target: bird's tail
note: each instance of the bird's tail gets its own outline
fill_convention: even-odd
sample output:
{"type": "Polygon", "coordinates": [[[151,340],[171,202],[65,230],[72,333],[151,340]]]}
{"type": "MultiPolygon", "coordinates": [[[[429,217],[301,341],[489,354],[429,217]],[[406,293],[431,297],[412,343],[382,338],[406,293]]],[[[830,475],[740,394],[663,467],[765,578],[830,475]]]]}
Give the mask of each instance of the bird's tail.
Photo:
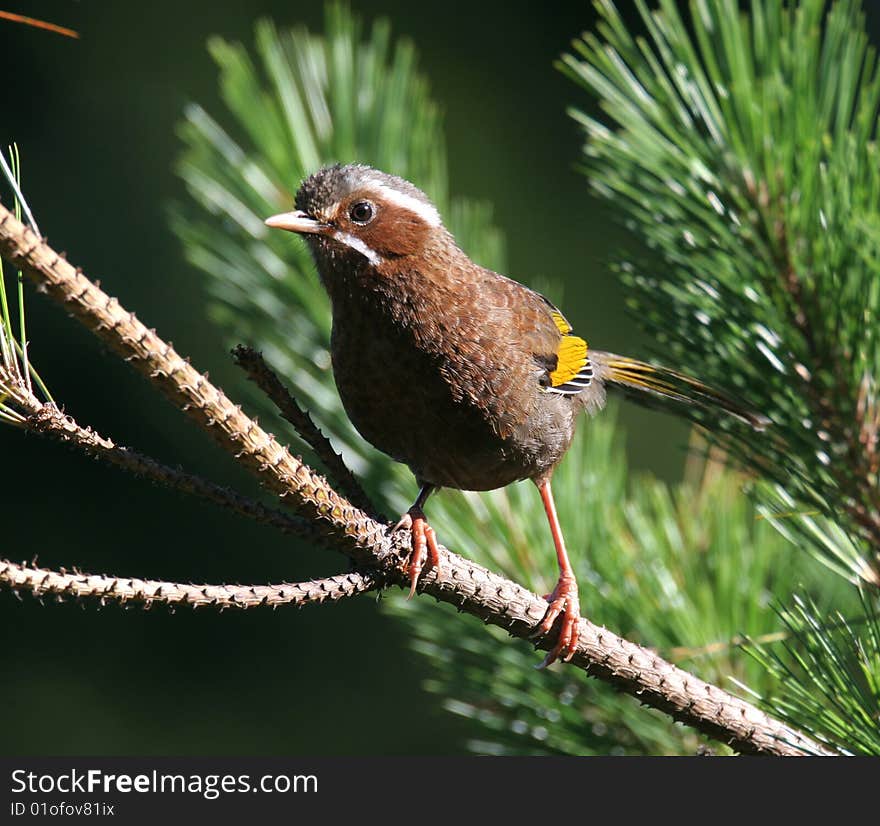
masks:
{"type": "Polygon", "coordinates": [[[769,419],[747,408],[735,399],[699,381],[679,372],[664,367],[652,365],[630,358],[600,351],[590,351],[590,357],[598,378],[621,388],[636,401],[647,402],[651,397],[668,399],[689,407],[695,406],[704,409],[719,409],[746,423],[756,430],[764,430],[769,423],[769,419]]]}

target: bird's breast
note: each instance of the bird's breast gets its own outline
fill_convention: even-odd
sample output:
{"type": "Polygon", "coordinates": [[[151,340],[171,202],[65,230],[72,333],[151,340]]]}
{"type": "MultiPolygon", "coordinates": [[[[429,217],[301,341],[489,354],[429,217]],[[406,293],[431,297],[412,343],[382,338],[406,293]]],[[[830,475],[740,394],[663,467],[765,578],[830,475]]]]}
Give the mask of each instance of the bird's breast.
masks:
{"type": "Polygon", "coordinates": [[[419,320],[405,317],[406,309],[363,301],[339,307],[334,301],[331,352],[335,379],[345,410],[358,431],[379,450],[408,465],[421,481],[444,487],[474,490],[494,489],[523,478],[535,478],[557,463],[572,438],[575,411],[569,399],[541,393],[532,363],[511,363],[496,352],[491,341],[481,340],[466,321],[445,315],[419,320]]]}

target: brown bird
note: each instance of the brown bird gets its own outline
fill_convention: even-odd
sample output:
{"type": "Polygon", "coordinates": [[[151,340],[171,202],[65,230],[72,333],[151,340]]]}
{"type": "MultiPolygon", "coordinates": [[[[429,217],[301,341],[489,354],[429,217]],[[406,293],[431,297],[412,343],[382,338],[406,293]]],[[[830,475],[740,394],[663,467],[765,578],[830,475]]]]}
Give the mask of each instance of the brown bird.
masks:
{"type": "Polygon", "coordinates": [[[335,380],[346,412],[359,432],[378,449],[410,467],[421,487],[417,499],[397,525],[411,530],[412,551],[408,563],[412,596],[426,556],[439,573],[439,555],[435,533],[425,519],[423,508],[430,493],[440,487],[479,491],[499,488],[521,479],[533,479],[542,497],[558,559],[559,579],[535,636],[547,634],[561,615],[559,638],[542,665],[574,656],[580,613],[577,582],[568,557],[551,490],[551,475],[570,445],[581,410],[596,411],[604,406],[606,385],[700,407],[718,407],[760,429],[765,421],[728,397],[681,373],[610,353],[591,350],[551,302],[526,286],[475,264],[456,244],[429,198],[411,183],[361,164],[325,167],[304,181],[297,192],[294,211],[267,218],[266,224],[305,236],[332,306],[331,356],[335,380]]]}

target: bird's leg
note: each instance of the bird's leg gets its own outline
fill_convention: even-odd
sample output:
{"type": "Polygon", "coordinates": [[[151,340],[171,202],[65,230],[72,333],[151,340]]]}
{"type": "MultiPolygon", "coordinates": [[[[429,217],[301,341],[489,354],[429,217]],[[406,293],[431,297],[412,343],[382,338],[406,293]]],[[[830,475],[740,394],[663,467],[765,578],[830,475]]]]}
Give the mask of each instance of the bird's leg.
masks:
{"type": "Polygon", "coordinates": [[[549,479],[545,479],[537,483],[548,519],[557,555],[560,572],[559,581],[551,594],[545,596],[549,605],[542,621],[532,636],[537,637],[547,634],[561,613],[562,621],[559,636],[556,644],[538,667],[545,668],[558,659],[567,662],[573,657],[577,644],[580,613],[577,582],[566,551],[564,539],[558,519],[549,479]]]}
{"type": "Polygon", "coordinates": [[[439,572],[439,552],[435,532],[427,522],[422,508],[435,487],[429,484],[422,484],[419,494],[415,501],[406,514],[401,517],[393,530],[406,529],[411,530],[411,551],[407,567],[410,577],[411,585],[408,599],[411,599],[415,592],[419,576],[422,570],[426,551],[429,559],[430,566],[439,572]]]}

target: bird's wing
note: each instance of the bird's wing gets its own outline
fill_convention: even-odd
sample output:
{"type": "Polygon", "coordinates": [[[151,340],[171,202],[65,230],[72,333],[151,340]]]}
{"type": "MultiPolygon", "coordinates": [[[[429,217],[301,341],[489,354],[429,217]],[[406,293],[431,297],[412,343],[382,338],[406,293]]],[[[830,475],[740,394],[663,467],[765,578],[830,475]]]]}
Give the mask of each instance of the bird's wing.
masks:
{"type": "Polygon", "coordinates": [[[503,303],[513,316],[512,325],[519,337],[519,352],[531,357],[535,365],[546,370],[545,380],[541,382],[544,391],[564,395],[577,395],[591,384],[594,375],[588,352],[587,341],[573,333],[571,325],[556,306],[542,295],[515,281],[487,271],[491,277],[488,290],[496,307],[503,303]]]}
{"type": "Polygon", "coordinates": [[[589,350],[587,343],[584,339],[572,333],[572,327],[559,310],[542,296],[542,300],[546,303],[550,316],[560,335],[555,352],[556,362],[549,374],[549,385],[544,389],[549,392],[565,395],[574,395],[579,393],[591,384],[593,377],[593,368],[588,354],[589,350]]]}

